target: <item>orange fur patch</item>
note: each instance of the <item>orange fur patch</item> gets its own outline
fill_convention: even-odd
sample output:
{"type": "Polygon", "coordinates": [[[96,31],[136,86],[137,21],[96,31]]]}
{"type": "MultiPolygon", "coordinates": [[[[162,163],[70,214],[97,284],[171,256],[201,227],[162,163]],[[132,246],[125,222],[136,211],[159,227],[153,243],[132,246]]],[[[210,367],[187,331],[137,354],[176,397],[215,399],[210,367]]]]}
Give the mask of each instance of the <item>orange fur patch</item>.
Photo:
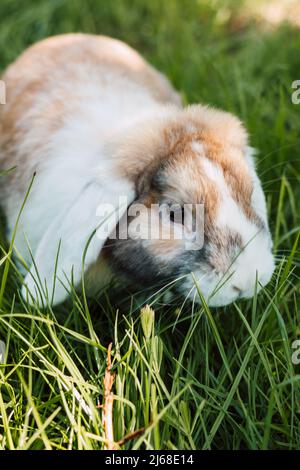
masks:
{"type": "Polygon", "coordinates": [[[136,181],[138,191],[148,190],[148,184],[153,174],[163,165],[167,168],[166,179],[170,181],[174,180],[174,187],[181,195],[182,202],[205,203],[205,210],[209,221],[213,221],[218,204],[219,196],[218,188],[206,175],[201,166],[201,158],[193,149],[193,143],[198,142],[204,147],[204,156],[220,167],[233,197],[249,219],[255,222],[259,223],[257,216],[251,207],[251,198],[253,187],[251,176],[244,156],[246,152],[247,140],[247,134],[240,121],[230,114],[212,109],[199,105],[194,105],[182,110],[172,108],[159,120],[147,121],[141,124],[138,129],[133,129],[131,134],[124,137],[124,141],[118,148],[116,155],[119,165],[120,171],[136,181]],[[180,181],[180,174],[185,176],[180,181]]]}

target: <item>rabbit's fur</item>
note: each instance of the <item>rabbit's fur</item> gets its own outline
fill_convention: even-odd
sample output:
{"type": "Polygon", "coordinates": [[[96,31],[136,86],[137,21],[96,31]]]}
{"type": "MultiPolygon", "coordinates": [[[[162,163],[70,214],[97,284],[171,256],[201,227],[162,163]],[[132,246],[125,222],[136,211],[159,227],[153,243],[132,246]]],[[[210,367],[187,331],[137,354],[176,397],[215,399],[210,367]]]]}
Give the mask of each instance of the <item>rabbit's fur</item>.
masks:
{"type": "Polygon", "coordinates": [[[0,107],[0,169],[17,168],[1,179],[1,201],[7,218],[10,237],[25,195],[34,174],[35,178],[19,224],[15,246],[29,268],[22,293],[32,301],[45,296],[57,303],[67,298],[70,279],[78,287],[82,274],[82,258],[88,241],[84,265],[88,287],[93,290],[108,282],[113,275],[146,286],[173,282],[179,292],[192,298],[195,292],[194,281],[198,279],[200,289],[210,305],[226,305],[240,296],[249,297],[253,294],[256,278],[263,286],[270,280],[274,267],[264,196],[255,169],[246,131],[240,121],[231,114],[198,105],[183,108],[178,94],[164,76],[153,68],[136,52],[122,42],[102,36],[70,34],[47,39],[29,48],[8,68],[3,77],[7,88],[7,104],[0,107]],[[204,247],[198,250],[187,250],[182,240],[144,240],[119,236],[113,241],[100,236],[90,237],[95,229],[109,233],[126,214],[133,201],[148,206],[163,201],[167,202],[204,204],[204,247]],[[117,208],[120,204],[120,196],[127,198],[127,205],[119,208],[117,218],[109,216],[99,228],[99,204],[108,203],[117,208]],[[55,283],[55,266],[59,248],[55,283]]]}

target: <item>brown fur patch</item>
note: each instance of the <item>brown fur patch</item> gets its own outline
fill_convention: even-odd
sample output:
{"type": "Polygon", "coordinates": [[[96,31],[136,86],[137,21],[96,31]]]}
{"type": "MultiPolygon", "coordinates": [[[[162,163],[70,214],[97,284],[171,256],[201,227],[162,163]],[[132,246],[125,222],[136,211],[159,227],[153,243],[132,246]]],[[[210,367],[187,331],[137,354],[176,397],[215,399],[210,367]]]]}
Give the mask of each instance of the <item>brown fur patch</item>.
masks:
{"type": "Polygon", "coordinates": [[[119,145],[116,157],[118,159],[120,171],[136,181],[139,190],[151,180],[151,176],[162,166],[168,167],[169,181],[177,173],[186,174],[182,181],[178,178],[174,184],[182,194],[182,200],[186,202],[187,196],[195,202],[205,202],[208,220],[213,221],[218,202],[218,188],[207,178],[201,166],[201,159],[193,149],[192,143],[198,142],[203,146],[205,157],[220,167],[234,199],[242,209],[248,218],[259,225],[260,221],[251,206],[251,198],[253,187],[251,176],[244,156],[246,152],[247,135],[240,121],[229,113],[218,111],[199,105],[194,105],[183,110],[169,109],[168,113],[159,120],[146,122],[137,129],[133,129],[131,134],[124,136],[124,142],[119,145]],[[187,190],[193,188],[193,193],[188,195],[187,190]]]}

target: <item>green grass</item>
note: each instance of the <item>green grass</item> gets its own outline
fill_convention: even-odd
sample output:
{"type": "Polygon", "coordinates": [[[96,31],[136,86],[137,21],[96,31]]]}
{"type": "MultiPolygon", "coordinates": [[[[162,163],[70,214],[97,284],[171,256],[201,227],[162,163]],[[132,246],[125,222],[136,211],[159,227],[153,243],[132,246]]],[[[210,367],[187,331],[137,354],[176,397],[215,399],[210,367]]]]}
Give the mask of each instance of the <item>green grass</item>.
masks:
{"type": "Polygon", "coordinates": [[[41,310],[25,304],[19,293],[21,278],[11,257],[13,249],[4,239],[4,222],[1,218],[0,285],[0,337],[7,345],[6,365],[0,365],[0,449],[103,449],[105,437],[102,422],[102,410],[96,406],[103,402],[103,386],[108,344],[113,342],[113,371],[116,375],[113,391],[115,395],[113,412],[115,441],[142,427],[146,428],[144,433],[126,443],[122,448],[173,449],[300,449],[300,366],[293,365],[291,344],[300,336],[299,268],[300,255],[297,243],[300,229],[300,107],[291,103],[291,82],[300,78],[300,33],[285,23],[273,30],[253,21],[239,21],[244,2],[179,0],[130,0],[126,1],[58,0],[22,1],[0,0],[0,69],[4,69],[26,46],[48,35],[78,30],[115,36],[137,48],[152,63],[168,75],[187,102],[205,102],[235,113],[243,119],[250,133],[252,145],[259,149],[258,168],[267,196],[271,229],[274,239],[277,268],[271,283],[254,299],[211,311],[207,306],[165,305],[158,294],[148,299],[146,294],[133,297],[126,291],[116,293],[111,287],[92,300],[75,293],[63,306],[41,310]],[[155,322],[147,328],[141,320],[140,306],[149,303],[155,311],[155,322]]]}

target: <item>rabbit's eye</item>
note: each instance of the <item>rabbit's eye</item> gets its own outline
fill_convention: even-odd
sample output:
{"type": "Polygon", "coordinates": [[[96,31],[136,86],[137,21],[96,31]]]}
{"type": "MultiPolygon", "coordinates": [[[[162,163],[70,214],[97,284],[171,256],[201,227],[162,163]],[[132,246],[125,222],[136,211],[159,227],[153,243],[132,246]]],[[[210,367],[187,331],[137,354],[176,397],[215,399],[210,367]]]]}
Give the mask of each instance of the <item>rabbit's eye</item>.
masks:
{"type": "Polygon", "coordinates": [[[171,222],[176,223],[178,223],[184,225],[184,208],[179,206],[180,207],[174,208],[170,207],[170,218],[171,222]]]}

